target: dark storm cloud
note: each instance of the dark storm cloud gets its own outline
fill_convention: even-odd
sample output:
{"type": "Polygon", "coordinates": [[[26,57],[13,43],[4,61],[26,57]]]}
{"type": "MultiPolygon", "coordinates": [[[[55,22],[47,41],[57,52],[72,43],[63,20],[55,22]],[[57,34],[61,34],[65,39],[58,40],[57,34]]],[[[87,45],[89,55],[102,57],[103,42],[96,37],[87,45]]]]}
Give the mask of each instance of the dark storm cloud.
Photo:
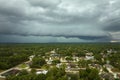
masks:
{"type": "Polygon", "coordinates": [[[109,21],[109,24],[105,26],[105,30],[113,32],[120,31],[120,22],[119,18],[116,22],[116,20],[109,21]],[[111,22],[111,23],[110,24],[110,22],[111,22]]]}
{"type": "Polygon", "coordinates": [[[47,36],[58,37],[73,38],[77,38],[85,40],[92,40],[105,41],[103,40],[110,41],[115,40],[119,41],[120,40],[115,38],[117,37],[120,37],[118,34],[120,34],[120,16],[120,5],[119,7],[120,1],[118,0],[100,0],[102,1],[94,0],[76,0],[72,1],[68,0],[10,0],[9,2],[6,0],[0,0],[0,34],[4,35],[33,36],[47,36]]]}

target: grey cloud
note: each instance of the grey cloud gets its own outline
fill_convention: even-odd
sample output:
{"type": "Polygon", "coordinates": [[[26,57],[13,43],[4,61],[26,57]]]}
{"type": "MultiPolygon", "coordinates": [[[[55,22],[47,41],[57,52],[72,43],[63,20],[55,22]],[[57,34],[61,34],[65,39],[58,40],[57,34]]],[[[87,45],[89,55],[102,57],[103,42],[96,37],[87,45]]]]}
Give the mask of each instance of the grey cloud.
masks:
{"type": "Polygon", "coordinates": [[[15,1],[17,0],[10,0],[9,2],[5,0],[0,0],[0,14],[2,14],[8,16],[15,16],[20,17],[26,14],[25,13],[26,10],[29,6],[28,2],[25,0],[15,1]]]}
{"type": "Polygon", "coordinates": [[[46,8],[51,8],[52,6],[52,8],[57,6],[57,5],[61,3],[61,0],[43,0],[45,1],[41,0],[29,0],[27,1],[31,3],[30,4],[34,6],[36,6],[40,7],[38,6],[46,8]]]}
{"type": "MultiPolygon", "coordinates": [[[[92,27],[88,27],[85,25],[80,25],[82,26],[81,27],[73,26],[75,27],[71,26],[72,27],[68,26],[63,26],[65,27],[58,26],[58,27],[48,24],[46,24],[50,26],[49,27],[45,25],[44,25],[36,24],[36,27],[35,24],[33,25],[34,27],[33,29],[31,23],[29,27],[28,23],[27,25],[20,25],[16,24],[18,25],[13,25],[17,27],[16,28],[11,26],[10,28],[10,26],[6,27],[0,29],[0,31],[1,29],[0,34],[12,35],[27,36],[47,36],[58,37],[73,38],[77,38],[87,40],[95,40],[95,39],[97,40],[101,38],[110,37],[110,35],[104,32],[100,31],[98,30],[100,29],[94,29],[94,28],[89,30],[85,29],[87,28],[85,27],[89,28],[93,28],[92,27]],[[82,30],[84,29],[85,31],[82,30]],[[39,25],[39,27],[37,26],[39,25]]],[[[7,24],[10,25],[12,24],[7,24]]]]}
{"type": "Polygon", "coordinates": [[[10,0],[9,2],[6,0],[0,0],[0,34],[12,35],[29,36],[49,36],[58,37],[73,38],[77,38],[85,40],[93,40],[104,41],[104,40],[108,41],[112,40],[115,35],[109,33],[115,32],[119,32],[120,30],[120,26],[119,28],[120,22],[119,24],[120,16],[120,7],[119,5],[120,1],[118,0],[100,0],[102,1],[94,0],[76,0],[72,1],[68,0],[18,0],[10,0]]]}
{"type": "Polygon", "coordinates": [[[116,21],[118,22],[111,23],[105,27],[105,30],[108,31],[115,32],[120,31],[120,21],[116,21]]]}

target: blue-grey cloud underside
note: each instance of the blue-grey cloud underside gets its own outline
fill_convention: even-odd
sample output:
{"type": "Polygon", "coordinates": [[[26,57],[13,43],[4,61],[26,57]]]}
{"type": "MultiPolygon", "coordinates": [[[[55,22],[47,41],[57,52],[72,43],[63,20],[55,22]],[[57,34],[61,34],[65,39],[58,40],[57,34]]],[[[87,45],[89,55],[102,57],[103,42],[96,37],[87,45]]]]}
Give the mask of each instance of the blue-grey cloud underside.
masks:
{"type": "Polygon", "coordinates": [[[104,42],[116,41],[120,42],[120,4],[119,6],[120,2],[119,0],[72,0],[8,0],[0,0],[0,42],[28,42],[65,42],[85,42],[89,41],[94,42],[101,42],[106,41],[104,42]]]}

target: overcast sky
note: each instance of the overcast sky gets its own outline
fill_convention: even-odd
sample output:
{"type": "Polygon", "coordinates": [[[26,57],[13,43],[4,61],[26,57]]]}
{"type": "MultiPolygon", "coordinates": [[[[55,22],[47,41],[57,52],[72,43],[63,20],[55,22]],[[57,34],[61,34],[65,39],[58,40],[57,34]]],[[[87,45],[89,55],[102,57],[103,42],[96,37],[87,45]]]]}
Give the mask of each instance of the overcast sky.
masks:
{"type": "Polygon", "coordinates": [[[120,0],[0,0],[0,42],[120,42],[120,0]]]}

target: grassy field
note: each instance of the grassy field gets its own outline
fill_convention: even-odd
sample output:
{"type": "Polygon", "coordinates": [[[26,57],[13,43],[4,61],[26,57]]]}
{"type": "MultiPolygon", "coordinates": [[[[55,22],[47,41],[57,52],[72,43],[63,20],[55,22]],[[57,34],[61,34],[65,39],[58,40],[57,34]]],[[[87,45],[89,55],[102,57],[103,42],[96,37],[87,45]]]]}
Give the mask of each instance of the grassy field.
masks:
{"type": "Polygon", "coordinates": [[[24,68],[29,67],[25,64],[21,64],[17,67],[22,68],[24,68]]]}

